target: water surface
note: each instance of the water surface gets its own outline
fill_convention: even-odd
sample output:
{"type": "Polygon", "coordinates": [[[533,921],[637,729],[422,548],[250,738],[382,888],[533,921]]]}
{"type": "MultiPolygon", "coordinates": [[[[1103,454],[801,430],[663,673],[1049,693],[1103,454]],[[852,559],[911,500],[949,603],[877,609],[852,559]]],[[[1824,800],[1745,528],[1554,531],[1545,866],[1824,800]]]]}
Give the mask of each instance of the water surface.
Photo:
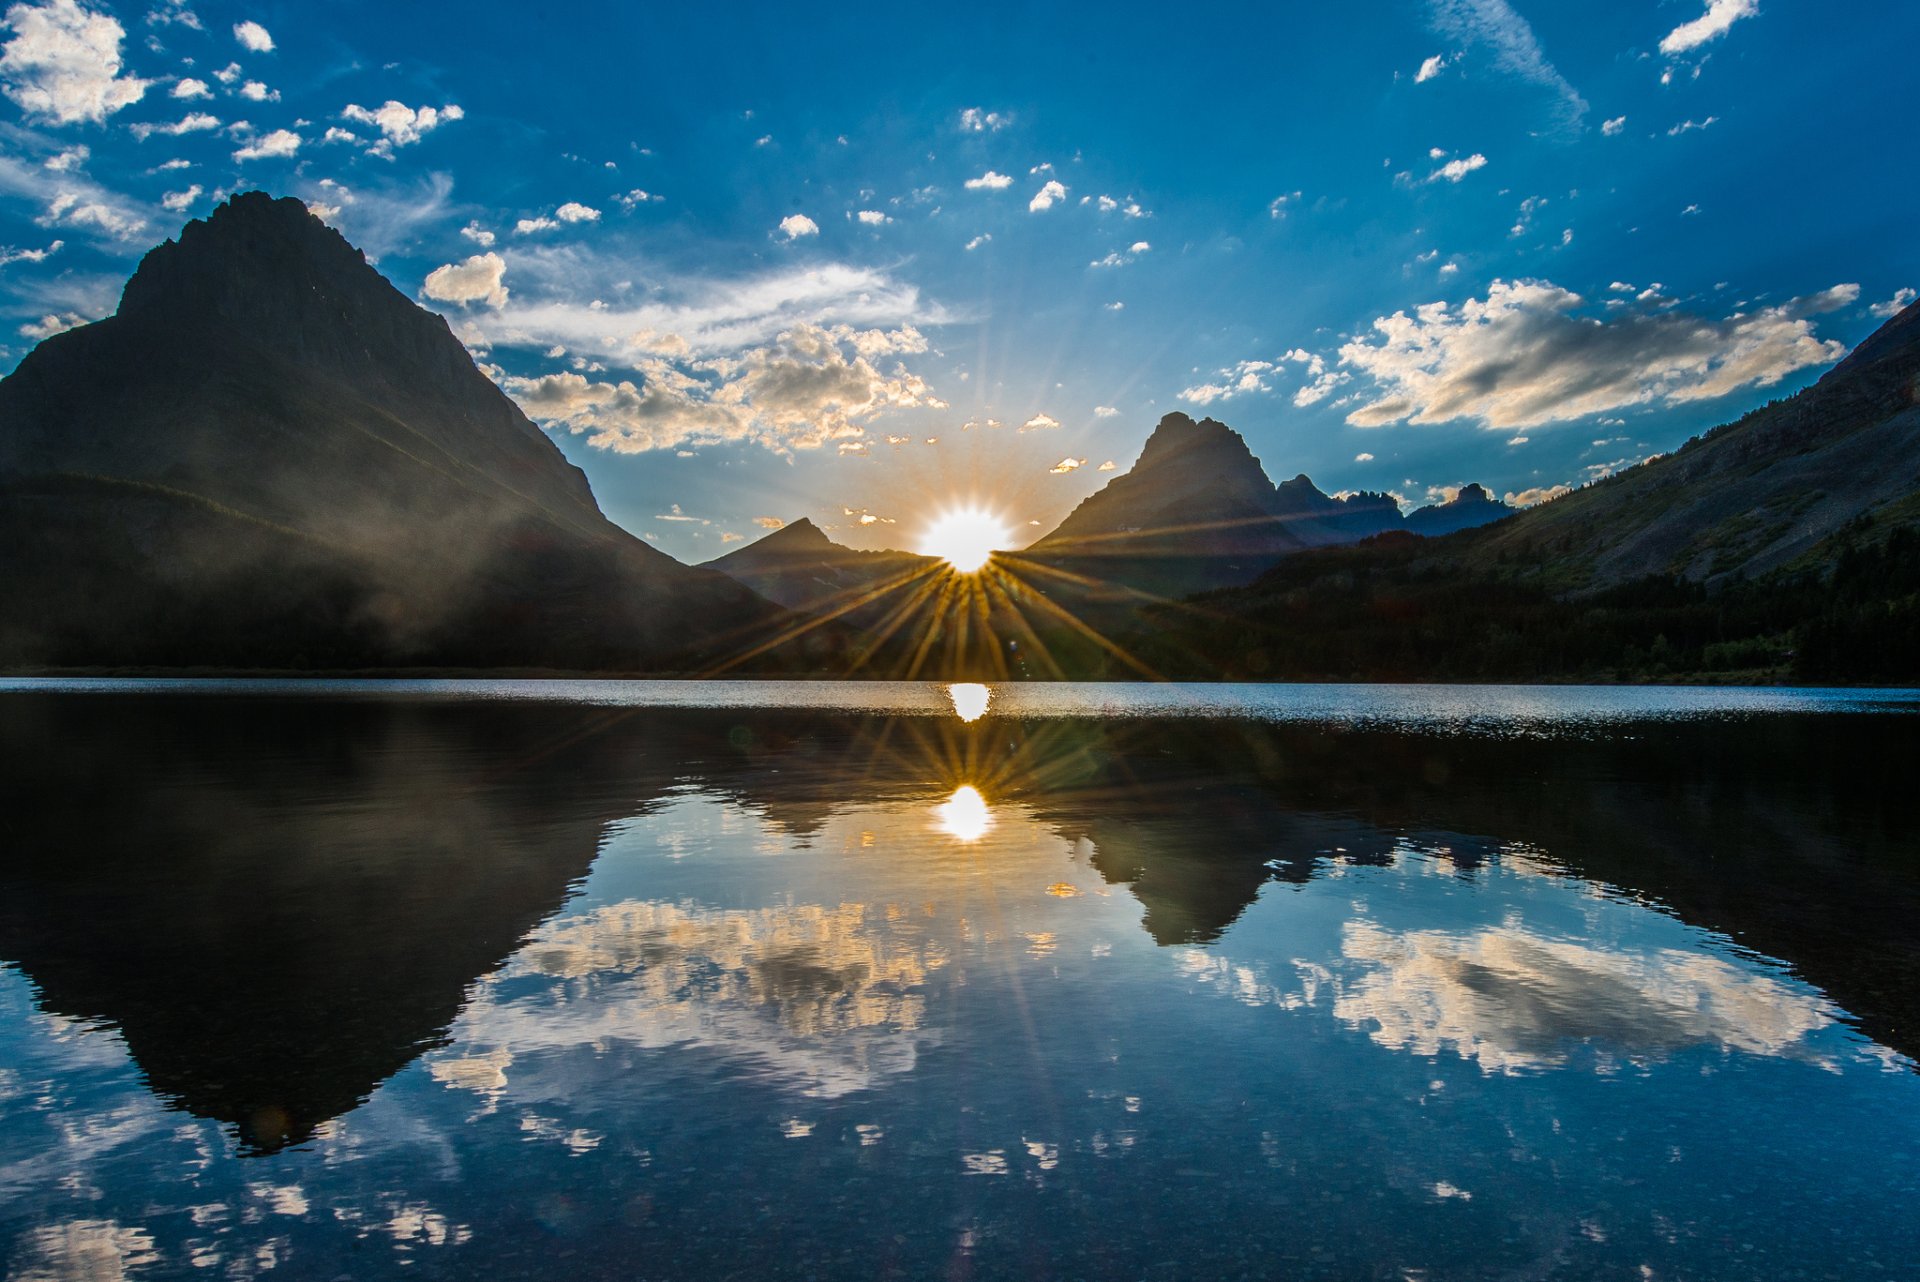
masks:
{"type": "Polygon", "coordinates": [[[1905,793],[1920,734],[1911,692],[1424,687],[947,687],[824,683],[7,683],[0,691],[0,1246],[9,1276],[1042,1277],[1900,1277],[1920,1245],[1912,1209],[1920,1183],[1920,865],[1905,793]]]}

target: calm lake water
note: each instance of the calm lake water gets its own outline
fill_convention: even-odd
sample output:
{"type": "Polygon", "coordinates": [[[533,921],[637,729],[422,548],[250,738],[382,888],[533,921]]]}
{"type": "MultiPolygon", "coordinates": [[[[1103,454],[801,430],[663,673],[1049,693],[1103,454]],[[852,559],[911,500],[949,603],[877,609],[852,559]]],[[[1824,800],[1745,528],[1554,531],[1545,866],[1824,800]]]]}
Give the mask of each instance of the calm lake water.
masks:
{"type": "Polygon", "coordinates": [[[1771,1279],[1913,1277],[1920,1233],[1920,847],[1913,803],[1920,697],[1912,692],[1325,686],[947,686],[822,683],[0,681],[0,1256],[7,1279],[136,1277],[1771,1279]]]}

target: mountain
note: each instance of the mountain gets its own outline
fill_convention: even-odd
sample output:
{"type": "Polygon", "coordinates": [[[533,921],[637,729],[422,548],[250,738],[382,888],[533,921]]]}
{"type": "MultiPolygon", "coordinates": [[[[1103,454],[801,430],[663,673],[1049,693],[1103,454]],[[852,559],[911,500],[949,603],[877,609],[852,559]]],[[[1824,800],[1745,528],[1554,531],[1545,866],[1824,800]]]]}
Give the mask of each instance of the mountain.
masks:
{"type": "Polygon", "coordinates": [[[126,286],[116,315],[45,340],[0,385],[0,533],[10,553],[0,568],[0,664],[219,666],[525,665],[627,669],[697,663],[777,624],[784,612],[722,575],[683,566],[617,527],[599,511],[585,478],[478,367],[443,319],[410,301],[299,201],[252,192],[236,196],[147,254],[126,286]]]}
{"type": "Polygon", "coordinates": [[[855,623],[873,623],[883,616],[890,598],[935,571],[941,564],[938,558],[897,551],[859,551],[833,542],[812,520],[803,517],[749,544],[703,564],[705,568],[723,573],[772,601],[795,610],[838,614],[855,623]]]}
{"type": "MultiPolygon", "coordinates": [[[[1162,675],[1331,680],[1681,680],[1909,683],[1920,678],[1920,307],[1918,303],[1899,313],[1811,386],[1632,468],[1492,524],[1428,540],[1398,534],[1289,556],[1256,581],[1180,607],[1148,611],[1118,646],[1162,675]]],[[[1442,523],[1449,507],[1483,511],[1498,506],[1470,488],[1425,519],[1442,523]]]]}
{"type": "Polygon", "coordinates": [[[1473,546],[1473,564],[1489,568],[1504,557],[1563,587],[1593,592],[1649,576],[1672,576],[1714,587],[1798,565],[1816,567],[1829,563],[1847,526],[1872,513],[1888,529],[1920,518],[1920,304],[1912,304],[1892,318],[1817,381],[1791,398],[1769,404],[1660,456],[1536,508],[1473,546]]]}
{"type": "Polygon", "coordinates": [[[1141,593],[1169,598],[1250,581],[1281,558],[1304,549],[1349,543],[1386,531],[1406,528],[1437,533],[1498,519],[1511,511],[1476,485],[1461,490],[1462,499],[1403,518],[1393,496],[1368,491],[1339,497],[1325,495],[1304,473],[1276,487],[1239,433],[1219,421],[1173,412],[1161,418],[1134,466],[1078,505],[1061,524],[1012,560],[1035,562],[1105,586],[1085,590],[1090,599],[1138,600],[1141,593]]]}
{"type": "Polygon", "coordinates": [[[1436,537],[1488,524],[1513,514],[1515,509],[1496,499],[1483,487],[1476,483],[1470,483],[1460,488],[1455,495],[1438,504],[1420,508],[1407,515],[1404,526],[1409,532],[1429,537],[1436,537]]]}
{"type": "Polygon", "coordinates": [[[1283,505],[1283,511],[1298,517],[1296,528],[1313,547],[1351,542],[1390,530],[1401,529],[1405,524],[1397,499],[1386,492],[1362,491],[1333,496],[1326,495],[1303,473],[1275,487],[1283,505]]]}

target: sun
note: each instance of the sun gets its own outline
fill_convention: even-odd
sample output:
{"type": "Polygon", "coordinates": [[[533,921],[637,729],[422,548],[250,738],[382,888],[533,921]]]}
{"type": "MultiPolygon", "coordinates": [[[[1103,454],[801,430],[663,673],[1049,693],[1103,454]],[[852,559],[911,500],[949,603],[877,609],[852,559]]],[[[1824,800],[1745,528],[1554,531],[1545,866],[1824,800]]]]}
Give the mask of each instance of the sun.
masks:
{"type": "Polygon", "coordinates": [[[1002,519],[990,512],[978,507],[966,507],[951,510],[936,518],[921,539],[919,550],[924,554],[943,558],[956,572],[969,573],[977,571],[1010,539],[1011,532],[1002,519]]]}

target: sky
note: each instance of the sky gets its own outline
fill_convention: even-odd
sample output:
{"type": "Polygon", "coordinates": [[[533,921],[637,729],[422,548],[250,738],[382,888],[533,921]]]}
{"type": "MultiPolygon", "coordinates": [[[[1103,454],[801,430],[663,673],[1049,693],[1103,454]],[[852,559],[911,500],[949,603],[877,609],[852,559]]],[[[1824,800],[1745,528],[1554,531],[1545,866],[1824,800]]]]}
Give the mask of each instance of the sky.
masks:
{"type": "Polygon", "coordinates": [[[1523,504],[1597,478],[1806,385],[1915,294],[1920,166],[1902,98],[1920,36],[1920,5],[1779,0],[1634,0],[1583,6],[1532,0],[1383,0],[1371,4],[838,6],[420,4],[29,1],[6,8],[0,54],[0,371],[49,333],[109,314],[140,255],[237,190],[297,196],[354,242],[400,290],[446,317],[483,367],[587,474],[608,516],[682,560],[701,562],[804,515],[854,547],[912,547],[941,512],[971,504],[996,511],[1024,544],[1131,463],[1162,414],[1212,415],[1241,431],[1276,482],[1305,471],[1326,491],[1383,490],[1420,505],[1472,480],[1523,504]]]}

